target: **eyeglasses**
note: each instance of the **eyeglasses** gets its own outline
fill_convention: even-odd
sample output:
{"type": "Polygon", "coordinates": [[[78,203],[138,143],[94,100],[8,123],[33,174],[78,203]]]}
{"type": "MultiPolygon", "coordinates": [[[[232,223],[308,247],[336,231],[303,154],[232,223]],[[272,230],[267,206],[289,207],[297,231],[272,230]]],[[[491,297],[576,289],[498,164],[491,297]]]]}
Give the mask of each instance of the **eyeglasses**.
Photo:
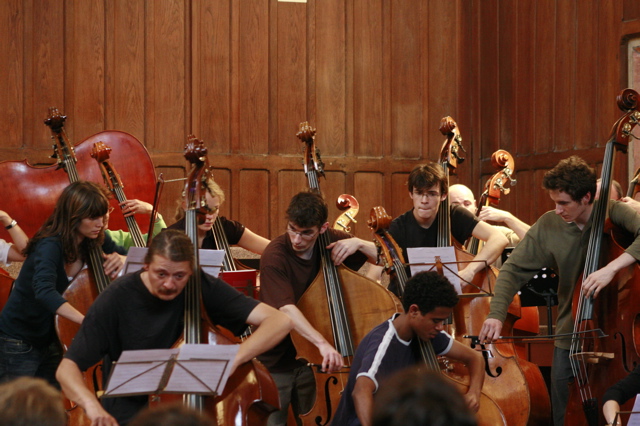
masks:
{"type": "Polygon", "coordinates": [[[291,237],[295,237],[297,235],[301,237],[302,239],[309,240],[316,236],[319,232],[319,230],[317,231],[308,230],[302,231],[297,231],[289,226],[288,226],[286,230],[286,231],[291,237]]]}
{"type": "Polygon", "coordinates": [[[220,208],[220,206],[216,206],[211,208],[212,207],[207,206],[204,208],[207,214],[214,214],[218,212],[220,208]]]}
{"type": "Polygon", "coordinates": [[[111,214],[114,210],[114,207],[109,207],[108,210],[107,214],[111,214]]]}
{"type": "Polygon", "coordinates": [[[440,197],[441,194],[437,191],[423,191],[413,190],[413,193],[412,191],[414,197],[423,197],[425,196],[431,198],[436,198],[440,197]]]}

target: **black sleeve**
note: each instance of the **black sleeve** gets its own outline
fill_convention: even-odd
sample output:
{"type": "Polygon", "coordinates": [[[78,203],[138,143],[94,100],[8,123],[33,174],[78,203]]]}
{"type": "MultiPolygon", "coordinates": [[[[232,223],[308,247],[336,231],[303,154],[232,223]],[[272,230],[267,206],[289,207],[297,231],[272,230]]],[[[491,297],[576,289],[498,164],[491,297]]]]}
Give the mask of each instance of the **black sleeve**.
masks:
{"type": "Polygon", "coordinates": [[[458,205],[455,205],[451,207],[451,232],[453,236],[460,244],[464,244],[472,235],[473,230],[480,221],[470,212],[465,208],[458,205]]]}
{"type": "Polygon", "coordinates": [[[245,330],[247,326],[246,322],[249,315],[260,302],[246,296],[222,280],[202,272],[203,276],[202,283],[203,300],[208,316],[214,324],[220,325],[228,329],[237,336],[245,330]]]}
{"type": "Polygon", "coordinates": [[[116,252],[121,255],[127,255],[127,250],[123,247],[116,244],[113,240],[108,233],[105,233],[105,238],[102,246],[102,250],[107,254],[112,254],[110,253],[116,252]]]}
{"type": "Polygon", "coordinates": [[[633,397],[640,393],[640,364],[626,377],[609,388],[605,393],[602,400],[603,404],[609,400],[613,400],[617,402],[621,405],[633,397]]]}

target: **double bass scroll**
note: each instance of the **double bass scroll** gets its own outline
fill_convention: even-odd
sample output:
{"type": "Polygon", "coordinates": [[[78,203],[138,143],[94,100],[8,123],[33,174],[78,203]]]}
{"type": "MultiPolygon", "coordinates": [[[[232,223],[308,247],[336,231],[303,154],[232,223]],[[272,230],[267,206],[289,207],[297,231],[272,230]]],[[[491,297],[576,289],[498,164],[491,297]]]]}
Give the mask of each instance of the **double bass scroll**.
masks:
{"type": "MultiPolygon", "coordinates": [[[[198,217],[206,207],[205,193],[206,189],[206,181],[209,171],[207,156],[207,150],[202,141],[190,134],[185,147],[185,157],[191,164],[191,171],[185,187],[186,211],[186,231],[193,243],[196,262],[193,273],[185,289],[185,311],[183,336],[177,344],[182,343],[235,344],[217,327],[211,323],[203,309],[201,298],[201,275],[199,270],[197,229],[198,217]]],[[[239,366],[229,379],[222,394],[214,398],[197,395],[186,395],[184,401],[194,408],[206,410],[216,419],[217,424],[222,425],[252,426],[266,424],[269,415],[279,406],[278,393],[274,382],[265,367],[255,359],[239,366]]],[[[172,399],[163,395],[162,398],[172,399]]]]}
{"type": "MultiPolygon", "coordinates": [[[[550,412],[550,401],[544,380],[537,366],[525,360],[518,358],[514,346],[510,345],[491,345],[483,349],[486,366],[486,374],[483,390],[498,404],[505,415],[508,425],[529,425],[545,424],[548,420],[550,412]]],[[[462,343],[468,345],[463,336],[479,334],[482,325],[489,312],[490,297],[476,297],[466,298],[462,297],[453,312],[453,324],[450,334],[462,343]]],[[[440,130],[446,137],[441,153],[441,163],[447,178],[461,161],[460,153],[462,149],[459,145],[462,139],[457,125],[451,117],[446,117],[441,120],[440,130]]],[[[451,246],[451,229],[448,197],[440,203],[438,218],[438,246],[451,246]]],[[[476,274],[471,283],[463,288],[463,293],[472,292],[479,288],[491,295],[497,272],[496,268],[488,267],[476,274]]],[[[515,298],[509,307],[508,318],[503,329],[509,334],[514,322],[521,317],[521,308],[519,298],[515,298]]],[[[474,256],[457,248],[456,255],[458,262],[472,260],[474,256]]],[[[452,370],[464,371],[458,363],[450,363],[452,370]]]]}
{"type": "MultiPolygon", "coordinates": [[[[321,269],[299,300],[296,305],[313,327],[325,337],[345,359],[345,365],[349,366],[358,344],[371,329],[402,309],[400,302],[393,294],[375,282],[342,265],[336,267],[330,257],[330,251],[325,248],[331,243],[329,232],[323,232],[317,239],[315,249],[320,251],[321,259],[321,269]]],[[[333,374],[328,374],[314,371],[316,383],[316,401],[311,410],[300,417],[303,424],[326,425],[330,422],[346,385],[347,375],[343,371],[333,374]]],[[[297,135],[305,144],[305,161],[304,168],[310,190],[316,192],[320,192],[318,175],[323,175],[319,151],[315,145],[315,131],[307,122],[303,122],[297,135]]],[[[292,330],[291,337],[299,357],[311,364],[322,364],[322,356],[314,345],[299,334],[292,330]]]]}
{"type": "MultiPolygon", "coordinates": [[[[47,166],[33,166],[26,159],[18,161],[0,161],[0,184],[3,189],[3,201],[13,206],[11,213],[27,235],[34,235],[53,210],[56,202],[63,190],[69,183],[69,178],[57,162],[47,166]],[[34,194],[26,198],[24,194],[34,194]]],[[[113,149],[110,160],[120,171],[121,179],[128,184],[127,191],[129,197],[149,201],[149,197],[153,194],[156,176],[153,163],[144,145],[132,135],[121,131],[109,130],[97,133],[74,145],[69,145],[77,164],[77,172],[80,179],[102,184],[103,179],[99,169],[91,158],[90,153],[95,142],[102,141],[113,149]]],[[[109,225],[114,229],[126,229],[127,225],[122,215],[113,215],[109,225]]],[[[62,116],[56,108],[51,108],[51,117],[62,116]]],[[[141,224],[142,233],[147,233],[147,224],[141,224]]],[[[52,136],[53,143],[56,144],[56,136],[52,136]]],[[[0,228],[0,233],[6,231],[0,228]]]]}

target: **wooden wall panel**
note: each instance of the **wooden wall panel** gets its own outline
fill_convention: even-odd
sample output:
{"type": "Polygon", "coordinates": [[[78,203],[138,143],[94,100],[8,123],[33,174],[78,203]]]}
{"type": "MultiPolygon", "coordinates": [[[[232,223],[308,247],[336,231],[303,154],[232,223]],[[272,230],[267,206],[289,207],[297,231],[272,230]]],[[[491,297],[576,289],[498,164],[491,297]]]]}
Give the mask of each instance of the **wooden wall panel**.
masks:
{"type": "Polygon", "coordinates": [[[346,38],[345,27],[346,15],[345,2],[341,0],[321,0],[315,2],[315,21],[313,22],[315,33],[314,41],[315,85],[309,88],[315,93],[315,108],[318,113],[314,124],[323,131],[323,154],[333,156],[343,156],[348,152],[346,138],[346,38]]]}
{"type": "Polygon", "coordinates": [[[25,41],[24,36],[24,29],[25,23],[23,17],[25,12],[22,2],[18,0],[0,2],[0,40],[4,40],[0,47],[0,69],[4,70],[3,77],[0,81],[0,103],[3,107],[3,116],[5,139],[4,143],[5,147],[19,148],[22,144],[24,103],[23,90],[25,78],[24,64],[22,60],[25,41]]]}
{"type": "Polygon", "coordinates": [[[145,10],[144,3],[138,1],[118,0],[111,3],[107,3],[106,70],[106,128],[122,130],[135,136],[144,143],[146,142],[145,123],[145,103],[146,99],[145,84],[145,10]]]}
{"type": "Polygon", "coordinates": [[[246,2],[235,2],[235,5],[243,4],[238,9],[239,18],[237,27],[232,34],[238,38],[238,46],[234,50],[234,66],[232,76],[238,76],[238,82],[234,81],[232,101],[232,136],[233,144],[232,152],[237,153],[263,154],[268,152],[269,118],[269,13],[268,2],[261,0],[254,0],[246,2]]]}
{"type": "Polygon", "coordinates": [[[422,73],[422,53],[424,48],[420,34],[424,24],[425,11],[426,3],[407,0],[393,0],[392,4],[390,28],[391,34],[391,67],[389,76],[391,83],[391,121],[392,155],[397,158],[420,158],[423,154],[423,145],[415,142],[422,139],[422,132],[423,126],[422,119],[424,106],[423,102],[424,92],[422,73]]]}
{"type": "Polygon", "coordinates": [[[149,119],[147,147],[153,151],[173,151],[182,149],[189,128],[186,115],[187,95],[187,72],[186,68],[187,52],[185,48],[186,22],[187,17],[185,3],[180,0],[164,0],[147,2],[147,25],[149,29],[146,42],[147,46],[147,93],[153,93],[153,99],[149,98],[148,109],[149,119]]]}
{"type": "Polygon", "coordinates": [[[515,156],[531,154],[535,146],[535,136],[536,130],[535,113],[533,102],[537,95],[537,88],[532,84],[523,84],[519,82],[533,82],[535,77],[535,41],[536,23],[535,16],[536,2],[517,2],[517,11],[516,24],[517,30],[516,35],[517,39],[513,55],[517,55],[515,66],[516,73],[514,77],[514,87],[518,88],[512,92],[511,97],[505,96],[505,102],[517,111],[515,118],[515,128],[512,140],[501,141],[501,146],[515,156]]]}
{"type": "MultiPolygon", "coordinates": [[[[516,136],[517,126],[519,122],[517,119],[519,110],[522,106],[519,102],[517,86],[518,73],[524,68],[519,60],[512,61],[498,60],[499,78],[498,95],[499,105],[499,120],[500,136],[499,140],[487,140],[488,145],[483,145],[482,149],[487,149],[487,152],[481,152],[481,158],[489,158],[499,148],[512,152],[511,147],[516,136]]],[[[520,40],[518,36],[518,21],[517,17],[520,12],[517,0],[500,1],[500,6],[498,10],[498,42],[500,57],[504,56],[515,59],[521,48],[518,44],[520,40]]]]}
{"type": "MultiPolygon", "coordinates": [[[[6,140],[0,148],[0,161],[27,158],[34,164],[51,164],[50,130],[41,123],[53,105],[69,116],[67,131],[76,144],[101,129],[116,129],[131,133],[146,145],[157,168],[166,177],[184,177],[188,171],[182,152],[187,134],[193,132],[207,144],[210,159],[228,193],[224,212],[272,238],[283,231],[282,218],[291,195],[306,186],[300,164],[302,144],[295,136],[300,122],[307,120],[318,129],[317,143],[323,156],[328,177],[321,185],[336,216],[335,197],[349,191],[365,205],[382,204],[394,216],[411,208],[405,186],[407,173],[422,161],[437,160],[444,136],[438,131],[439,120],[448,114],[458,122],[468,153],[453,182],[468,184],[477,194],[492,171],[489,158],[497,148],[507,148],[516,158],[517,177],[536,193],[532,196],[517,186],[504,203],[530,221],[549,208],[548,196],[539,188],[541,175],[563,157],[578,153],[595,166],[600,162],[611,125],[620,115],[614,99],[626,79],[621,44],[625,36],[640,32],[639,9],[628,0],[566,2],[562,0],[458,0],[448,2],[401,0],[310,0],[306,3],[291,3],[274,0],[86,0],[8,0],[0,4],[3,46],[1,63],[5,72],[0,103],[7,116],[6,140]],[[242,208],[246,205],[264,205],[264,215],[242,208]],[[250,183],[261,193],[257,196],[243,188],[250,183]]],[[[167,184],[161,211],[170,217],[183,183],[167,184]]],[[[616,164],[616,179],[626,181],[627,167],[621,155],[616,164]]],[[[355,230],[361,237],[367,234],[362,221],[355,230]]]]}
{"type": "Polygon", "coordinates": [[[307,80],[308,51],[306,35],[307,29],[307,16],[305,4],[297,3],[277,3],[275,21],[276,33],[270,44],[271,69],[272,73],[270,83],[274,85],[275,98],[272,105],[271,114],[274,121],[275,134],[270,140],[270,153],[296,153],[292,142],[300,122],[305,121],[315,122],[314,111],[309,110],[307,80]]]}
{"type": "Polygon", "coordinates": [[[579,141],[574,138],[576,122],[574,113],[576,108],[567,108],[567,99],[576,99],[575,94],[576,89],[574,84],[576,72],[575,61],[575,42],[576,2],[557,2],[555,12],[555,33],[556,37],[555,50],[555,63],[556,71],[554,77],[554,87],[553,91],[554,97],[553,108],[549,110],[553,115],[553,127],[552,146],[555,151],[567,151],[575,146],[577,149],[589,147],[589,143],[583,140],[579,141]]]}
{"type": "MultiPolygon", "coordinates": [[[[479,36],[485,37],[478,46],[479,54],[478,72],[479,76],[479,97],[478,101],[482,103],[480,110],[478,126],[476,134],[478,138],[476,142],[482,151],[481,157],[490,156],[500,142],[496,139],[500,133],[499,122],[500,115],[499,94],[499,56],[500,50],[497,27],[499,29],[498,16],[498,4],[497,0],[481,1],[475,6],[479,8],[476,15],[478,17],[476,23],[479,36]]],[[[467,127],[463,132],[468,140],[472,129],[467,127]]]]}
{"type": "MultiPolygon", "coordinates": [[[[575,95],[575,110],[574,131],[576,145],[584,147],[603,144],[603,140],[597,139],[601,136],[598,132],[598,120],[587,118],[594,117],[599,109],[598,92],[594,89],[598,86],[599,78],[597,71],[600,67],[597,56],[593,54],[593,49],[597,44],[599,36],[598,29],[598,0],[588,0],[588,6],[576,8],[576,42],[575,95]]],[[[568,106],[565,101],[564,108],[568,106]]]]}
{"type": "MultiPolygon", "coordinates": [[[[64,3],[54,0],[50,1],[36,2],[24,17],[29,25],[25,27],[25,34],[28,38],[25,48],[26,74],[29,78],[25,81],[25,109],[26,143],[33,148],[46,150],[45,158],[51,154],[50,129],[43,125],[43,121],[47,116],[48,108],[55,105],[64,113],[65,53],[65,43],[62,22],[64,22],[64,3]]],[[[75,142],[74,136],[71,131],[68,135],[75,142]]],[[[30,159],[36,163],[44,158],[30,159]]],[[[52,160],[44,160],[49,164],[52,160]]]]}
{"type": "Polygon", "coordinates": [[[380,195],[384,188],[384,177],[382,173],[364,172],[362,173],[356,173],[354,177],[354,184],[353,193],[358,194],[357,201],[358,199],[360,209],[357,218],[357,223],[352,224],[352,233],[361,238],[366,239],[370,239],[371,232],[367,224],[370,216],[371,209],[376,206],[381,206],[387,209],[391,206],[383,205],[380,195]]]}
{"type": "Polygon", "coordinates": [[[529,152],[533,153],[553,151],[553,111],[552,107],[554,103],[553,90],[553,80],[556,69],[554,52],[556,51],[555,40],[555,1],[551,0],[536,1],[535,18],[536,24],[534,33],[535,43],[534,71],[535,75],[533,80],[535,91],[532,104],[533,120],[535,124],[535,131],[533,135],[533,145],[529,152]]]}
{"type": "Polygon", "coordinates": [[[384,86],[385,79],[384,58],[384,24],[385,17],[383,7],[384,0],[355,0],[352,13],[352,37],[349,41],[352,45],[351,50],[353,57],[353,69],[351,75],[353,125],[350,134],[352,135],[355,153],[359,156],[376,157],[382,157],[388,139],[385,134],[385,118],[383,114],[384,86]]]}
{"type": "Polygon", "coordinates": [[[442,142],[444,138],[439,129],[440,122],[443,117],[451,116],[462,129],[472,123],[460,122],[459,109],[457,104],[458,80],[457,70],[450,67],[451,59],[458,56],[457,30],[451,31],[447,37],[442,37],[443,31],[450,29],[449,24],[455,22],[457,10],[455,2],[428,2],[423,10],[424,19],[422,31],[424,35],[420,41],[423,48],[428,54],[421,58],[423,89],[421,104],[423,112],[421,119],[423,127],[420,140],[434,142],[427,145],[427,149],[422,150],[421,160],[439,161],[442,142]]]}
{"type": "Polygon", "coordinates": [[[271,235],[270,225],[277,222],[277,218],[270,217],[270,209],[261,206],[268,206],[275,199],[271,195],[269,185],[269,170],[241,170],[238,174],[237,180],[232,179],[232,187],[229,193],[233,195],[233,199],[234,203],[230,217],[244,224],[251,224],[250,229],[259,235],[267,236],[271,235]]]}
{"type": "Polygon", "coordinates": [[[74,141],[79,142],[87,137],[105,129],[105,80],[106,76],[105,27],[105,17],[104,0],[89,0],[78,2],[67,2],[65,9],[65,39],[65,100],[63,113],[74,119],[64,126],[68,133],[74,136],[74,141]]]}
{"type": "Polygon", "coordinates": [[[231,117],[231,72],[232,56],[230,39],[231,35],[231,7],[229,1],[194,2],[192,14],[194,18],[192,22],[193,58],[192,77],[193,103],[192,107],[193,117],[189,132],[194,132],[196,136],[206,141],[212,153],[228,153],[231,149],[230,121],[231,117]]]}

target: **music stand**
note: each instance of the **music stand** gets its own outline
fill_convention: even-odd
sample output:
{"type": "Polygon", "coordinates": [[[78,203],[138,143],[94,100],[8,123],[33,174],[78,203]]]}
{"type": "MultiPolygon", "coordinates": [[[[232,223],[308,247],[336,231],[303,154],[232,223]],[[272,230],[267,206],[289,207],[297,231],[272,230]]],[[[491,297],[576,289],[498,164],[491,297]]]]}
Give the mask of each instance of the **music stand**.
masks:
{"type": "Polygon", "coordinates": [[[231,363],[237,354],[240,345],[224,345],[186,344],[178,348],[123,351],[118,361],[114,363],[103,397],[117,397],[165,393],[212,395],[220,394],[223,390],[229,376],[231,363]]]}
{"type": "Polygon", "coordinates": [[[448,247],[429,247],[407,248],[407,254],[410,260],[407,265],[411,267],[411,274],[414,275],[419,272],[428,271],[435,271],[445,276],[451,283],[455,287],[459,297],[469,298],[470,297],[488,297],[493,296],[492,289],[486,290],[474,284],[463,279],[458,273],[460,264],[466,264],[474,262],[481,262],[488,268],[486,261],[478,260],[458,261],[456,257],[454,247],[450,246],[448,247]],[[466,286],[471,286],[478,290],[478,292],[468,293],[463,293],[462,288],[463,283],[466,286]]]}
{"type": "Polygon", "coordinates": [[[220,278],[241,292],[250,297],[257,299],[259,287],[257,285],[257,270],[253,269],[249,269],[247,270],[225,271],[220,272],[220,278]]]}
{"type": "MultiPolygon", "coordinates": [[[[200,268],[206,273],[215,277],[218,277],[223,263],[223,259],[225,254],[224,250],[199,249],[200,268]]],[[[128,252],[124,265],[121,272],[121,275],[132,272],[136,272],[144,266],[144,259],[147,252],[148,248],[144,247],[131,247],[128,252]]]]}
{"type": "MultiPolygon", "coordinates": [[[[548,330],[547,334],[551,335],[553,330],[552,325],[552,315],[551,308],[558,305],[558,287],[559,279],[556,273],[550,268],[542,268],[537,274],[520,289],[519,293],[521,300],[521,306],[525,307],[534,306],[547,306],[547,320],[548,330]]],[[[503,265],[513,251],[513,247],[505,249],[502,254],[503,265]]]]}

